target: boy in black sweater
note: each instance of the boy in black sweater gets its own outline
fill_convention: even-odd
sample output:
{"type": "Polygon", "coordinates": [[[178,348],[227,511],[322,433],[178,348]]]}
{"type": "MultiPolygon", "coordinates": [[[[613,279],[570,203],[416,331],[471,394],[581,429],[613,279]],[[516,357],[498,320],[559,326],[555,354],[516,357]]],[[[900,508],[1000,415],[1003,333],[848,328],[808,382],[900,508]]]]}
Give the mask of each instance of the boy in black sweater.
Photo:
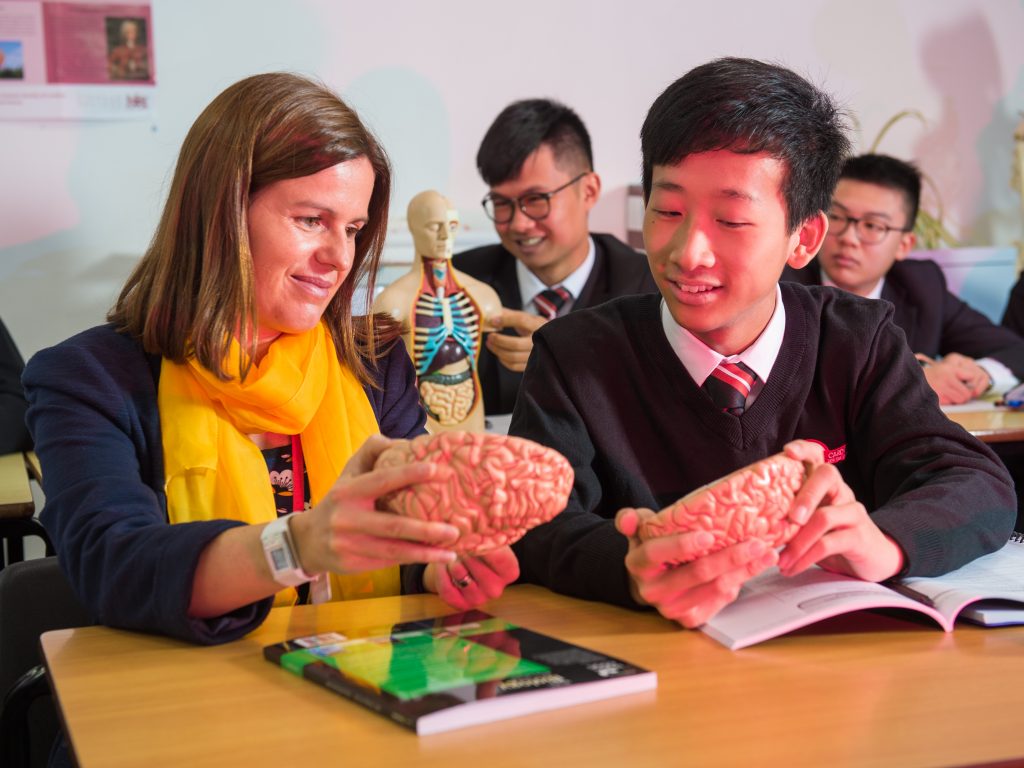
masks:
{"type": "Polygon", "coordinates": [[[551,522],[533,530],[516,547],[523,578],[571,595],[631,606],[648,604],[687,627],[699,626],[734,599],[745,581],[775,564],[788,576],[815,565],[875,582],[897,576],[942,574],[1003,545],[1012,529],[1015,493],[1006,472],[988,449],[943,415],[886,303],[871,302],[834,289],[777,283],[785,264],[798,269],[813,258],[828,231],[826,213],[848,145],[840,114],[829,98],[788,69],[750,60],[724,58],[696,68],[670,86],[654,103],[641,131],[645,201],[644,236],[649,263],[661,295],[623,298],[555,320],[536,333],[510,432],[555,447],[569,459],[577,475],[568,508],[551,522]],[[691,554],[707,544],[708,533],[685,533],[641,543],[635,536],[640,521],[688,492],[737,468],[783,450],[795,458],[821,460],[795,500],[790,517],[803,528],[780,552],[751,539],[694,561],[691,554]],[[731,378],[743,379],[739,406],[718,406],[702,385],[731,378]]]}

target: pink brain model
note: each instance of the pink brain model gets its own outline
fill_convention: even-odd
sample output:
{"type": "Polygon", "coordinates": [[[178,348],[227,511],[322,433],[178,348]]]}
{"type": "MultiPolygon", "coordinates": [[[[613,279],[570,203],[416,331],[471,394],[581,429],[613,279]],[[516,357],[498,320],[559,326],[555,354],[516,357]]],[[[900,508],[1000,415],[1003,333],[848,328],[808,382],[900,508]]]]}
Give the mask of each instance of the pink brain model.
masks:
{"type": "Polygon", "coordinates": [[[449,431],[433,435],[423,435],[390,447],[378,457],[375,466],[380,468],[418,461],[447,465],[452,471],[446,477],[403,489],[388,495],[384,500],[388,508],[402,515],[452,523],[463,533],[452,549],[461,554],[478,554],[513,543],[533,527],[549,520],[564,509],[573,485],[574,473],[567,460],[558,452],[525,439],[492,434],[449,431]]]}
{"type": "Polygon", "coordinates": [[[794,536],[800,526],[790,521],[787,517],[796,494],[803,485],[807,471],[805,465],[780,453],[749,465],[688,494],[642,524],[638,533],[641,540],[690,531],[708,531],[714,535],[714,543],[694,555],[694,560],[741,541],[757,538],[774,547],[784,544],[794,536]]]}

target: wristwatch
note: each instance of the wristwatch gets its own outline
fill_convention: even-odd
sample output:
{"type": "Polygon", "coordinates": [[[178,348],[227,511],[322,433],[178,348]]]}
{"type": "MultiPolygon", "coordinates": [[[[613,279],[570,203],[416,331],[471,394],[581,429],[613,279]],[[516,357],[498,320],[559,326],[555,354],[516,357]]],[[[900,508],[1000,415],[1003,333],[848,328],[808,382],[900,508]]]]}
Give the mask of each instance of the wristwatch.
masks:
{"type": "Polygon", "coordinates": [[[266,525],[261,533],[261,540],[265,555],[275,581],[284,586],[295,586],[312,581],[315,577],[306,573],[300,565],[290,532],[290,519],[295,515],[293,513],[278,518],[266,525]]]}

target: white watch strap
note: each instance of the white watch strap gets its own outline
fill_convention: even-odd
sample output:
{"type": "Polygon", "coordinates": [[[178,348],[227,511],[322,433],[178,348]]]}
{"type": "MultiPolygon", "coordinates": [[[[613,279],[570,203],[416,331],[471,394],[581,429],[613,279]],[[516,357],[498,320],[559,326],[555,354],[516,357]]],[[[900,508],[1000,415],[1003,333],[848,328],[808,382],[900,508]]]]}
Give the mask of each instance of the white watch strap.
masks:
{"type": "Polygon", "coordinates": [[[303,570],[299,561],[290,530],[290,522],[295,513],[291,513],[275,520],[265,526],[261,534],[261,540],[268,565],[275,580],[284,586],[296,586],[311,581],[314,577],[303,570]]]}

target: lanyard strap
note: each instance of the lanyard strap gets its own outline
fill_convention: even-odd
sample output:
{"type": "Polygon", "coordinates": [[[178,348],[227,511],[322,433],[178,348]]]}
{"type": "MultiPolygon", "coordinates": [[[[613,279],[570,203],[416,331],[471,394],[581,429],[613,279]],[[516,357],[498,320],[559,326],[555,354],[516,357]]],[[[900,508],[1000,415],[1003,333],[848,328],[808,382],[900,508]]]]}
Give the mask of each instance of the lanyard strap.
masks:
{"type": "Polygon", "coordinates": [[[304,462],[300,437],[299,435],[291,435],[292,451],[293,477],[293,512],[302,512],[305,508],[305,479],[304,462]]]}
{"type": "MultiPolygon", "coordinates": [[[[291,435],[293,480],[293,512],[302,512],[305,508],[305,481],[304,462],[300,437],[296,435],[291,435]]],[[[310,600],[310,583],[297,586],[299,604],[308,604],[310,600]]]]}

